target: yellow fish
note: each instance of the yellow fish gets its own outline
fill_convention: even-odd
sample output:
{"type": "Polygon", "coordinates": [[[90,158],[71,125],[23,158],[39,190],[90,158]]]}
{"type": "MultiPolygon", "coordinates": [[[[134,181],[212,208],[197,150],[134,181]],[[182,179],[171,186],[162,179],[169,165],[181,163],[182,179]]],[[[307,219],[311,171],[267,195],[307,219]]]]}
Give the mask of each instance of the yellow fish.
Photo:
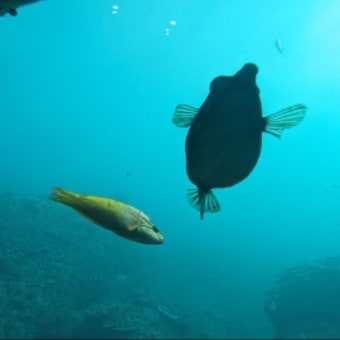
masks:
{"type": "Polygon", "coordinates": [[[149,244],[162,244],[165,239],[150,219],[141,211],[131,206],[112,199],[103,197],[78,194],[55,186],[49,198],[55,201],[62,203],[71,207],[90,221],[115,233],[120,236],[140,243],[149,244]]]}

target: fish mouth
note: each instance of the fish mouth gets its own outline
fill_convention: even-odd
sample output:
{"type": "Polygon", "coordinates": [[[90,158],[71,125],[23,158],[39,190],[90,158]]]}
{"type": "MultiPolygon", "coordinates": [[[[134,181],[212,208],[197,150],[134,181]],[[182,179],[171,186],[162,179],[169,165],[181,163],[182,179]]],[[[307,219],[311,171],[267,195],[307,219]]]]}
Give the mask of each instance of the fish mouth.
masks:
{"type": "Polygon", "coordinates": [[[148,245],[158,245],[163,244],[164,240],[164,237],[161,235],[140,234],[137,233],[137,234],[133,232],[132,234],[126,235],[120,235],[134,241],[140,243],[148,245]]]}
{"type": "Polygon", "coordinates": [[[161,234],[157,234],[155,235],[149,235],[148,237],[144,238],[144,242],[143,240],[142,243],[158,245],[159,244],[163,244],[164,240],[164,238],[161,234]]]}
{"type": "Polygon", "coordinates": [[[157,244],[162,244],[164,241],[164,237],[162,235],[158,235],[158,240],[157,244]]]}

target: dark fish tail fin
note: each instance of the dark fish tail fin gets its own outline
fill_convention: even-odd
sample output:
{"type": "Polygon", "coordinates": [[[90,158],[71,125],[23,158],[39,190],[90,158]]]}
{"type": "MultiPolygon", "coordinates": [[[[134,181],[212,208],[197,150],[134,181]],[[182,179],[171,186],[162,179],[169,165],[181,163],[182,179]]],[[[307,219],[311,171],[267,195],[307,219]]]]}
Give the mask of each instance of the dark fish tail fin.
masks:
{"type": "Polygon", "coordinates": [[[297,104],[272,114],[266,117],[265,118],[266,123],[264,131],[273,135],[280,138],[282,133],[285,129],[291,128],[297,125],[304,119],[307,109],[305,105],[301,104],[297,104]]]}
{"type": "Polygon", "coordinates": [[[210,190],[207,191],[200,188],[195,188],[197,189],[188,189],[187,196],[190,205],[195,209],[200,211],[200,216],[202,220],[204,216],[205,211],[206,212],[213,213],[217,212],[221,210],[219,203],[216,197],[212,191],[210,190]]]}
{"type": "Polygon", "coordinates": [[[188,105],[182,104],[178,104],[180,105],[177,105],[172,119],[173,123],[178,127],[189,127],[192,123],[195,117],[199,110],[199,109],[196,108],[188,105]]]}

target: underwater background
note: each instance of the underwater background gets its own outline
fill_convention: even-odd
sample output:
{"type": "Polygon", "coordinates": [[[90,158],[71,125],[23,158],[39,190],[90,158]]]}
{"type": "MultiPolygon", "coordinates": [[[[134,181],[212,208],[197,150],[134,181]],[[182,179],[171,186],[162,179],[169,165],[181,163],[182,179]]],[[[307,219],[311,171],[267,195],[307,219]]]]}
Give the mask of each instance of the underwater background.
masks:
{"type": "Polygon", "coordinates": [[[45,0],[19,8],[17,17],[7,15],[0,18],[0,99],[0,193],[0,337],[169,338],[323,338],[340,338],[340,223],[339,214],[340,180],[339,101],[340,89],[339,1],[255,1],[199,0],[171,1],[45,0]],[[250,176],[235,187],[215,191],[223,210],[216,214],[207,214],[202,222],[186,200],[186,190],[193,187],[186,175],[184,146],[187,129],[178,129],[171,121],[176,104],[185,103],[199,107],[208,93],[211,80],[218,75],[233,75],[248,61],[260,67],[257,78],[264,116],[297,103],[303,103],[309,108],[306,117],[298,127],[285,132],[280,140],[264,133],[261,158],[250,176]],[[150,216],[165,237],[164,245],[150,246],[131,242],[90,223],[72,210],[49,200],[48,195],[55,184],[80,193],[111,197],[139,208],[150,216]],[[283,45],[284,54],[276,47],[277,40],[283,45]]]}

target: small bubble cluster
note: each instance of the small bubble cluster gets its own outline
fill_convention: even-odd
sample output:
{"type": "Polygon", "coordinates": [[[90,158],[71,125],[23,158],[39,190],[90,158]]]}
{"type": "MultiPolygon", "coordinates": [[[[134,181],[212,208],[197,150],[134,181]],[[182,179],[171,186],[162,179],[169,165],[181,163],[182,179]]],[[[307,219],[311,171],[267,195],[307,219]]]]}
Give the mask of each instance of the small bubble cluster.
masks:
{"type": "MultiPolygon", "coordinates": [[[[165,27],[165,35],[169,36],[171,32],[171,30],[168,26],[166,29],[165,27]]],[[[169,23],[169,25],[173,27],[177,25],[175,24],[177,24],[175,20],[170,20],[169,23]]]]}
{"type": "Polygon", "coordinates": [[[119,5],[115,4],[112,6],[112,14],[118,14],[119,9],[119,5]]]}

